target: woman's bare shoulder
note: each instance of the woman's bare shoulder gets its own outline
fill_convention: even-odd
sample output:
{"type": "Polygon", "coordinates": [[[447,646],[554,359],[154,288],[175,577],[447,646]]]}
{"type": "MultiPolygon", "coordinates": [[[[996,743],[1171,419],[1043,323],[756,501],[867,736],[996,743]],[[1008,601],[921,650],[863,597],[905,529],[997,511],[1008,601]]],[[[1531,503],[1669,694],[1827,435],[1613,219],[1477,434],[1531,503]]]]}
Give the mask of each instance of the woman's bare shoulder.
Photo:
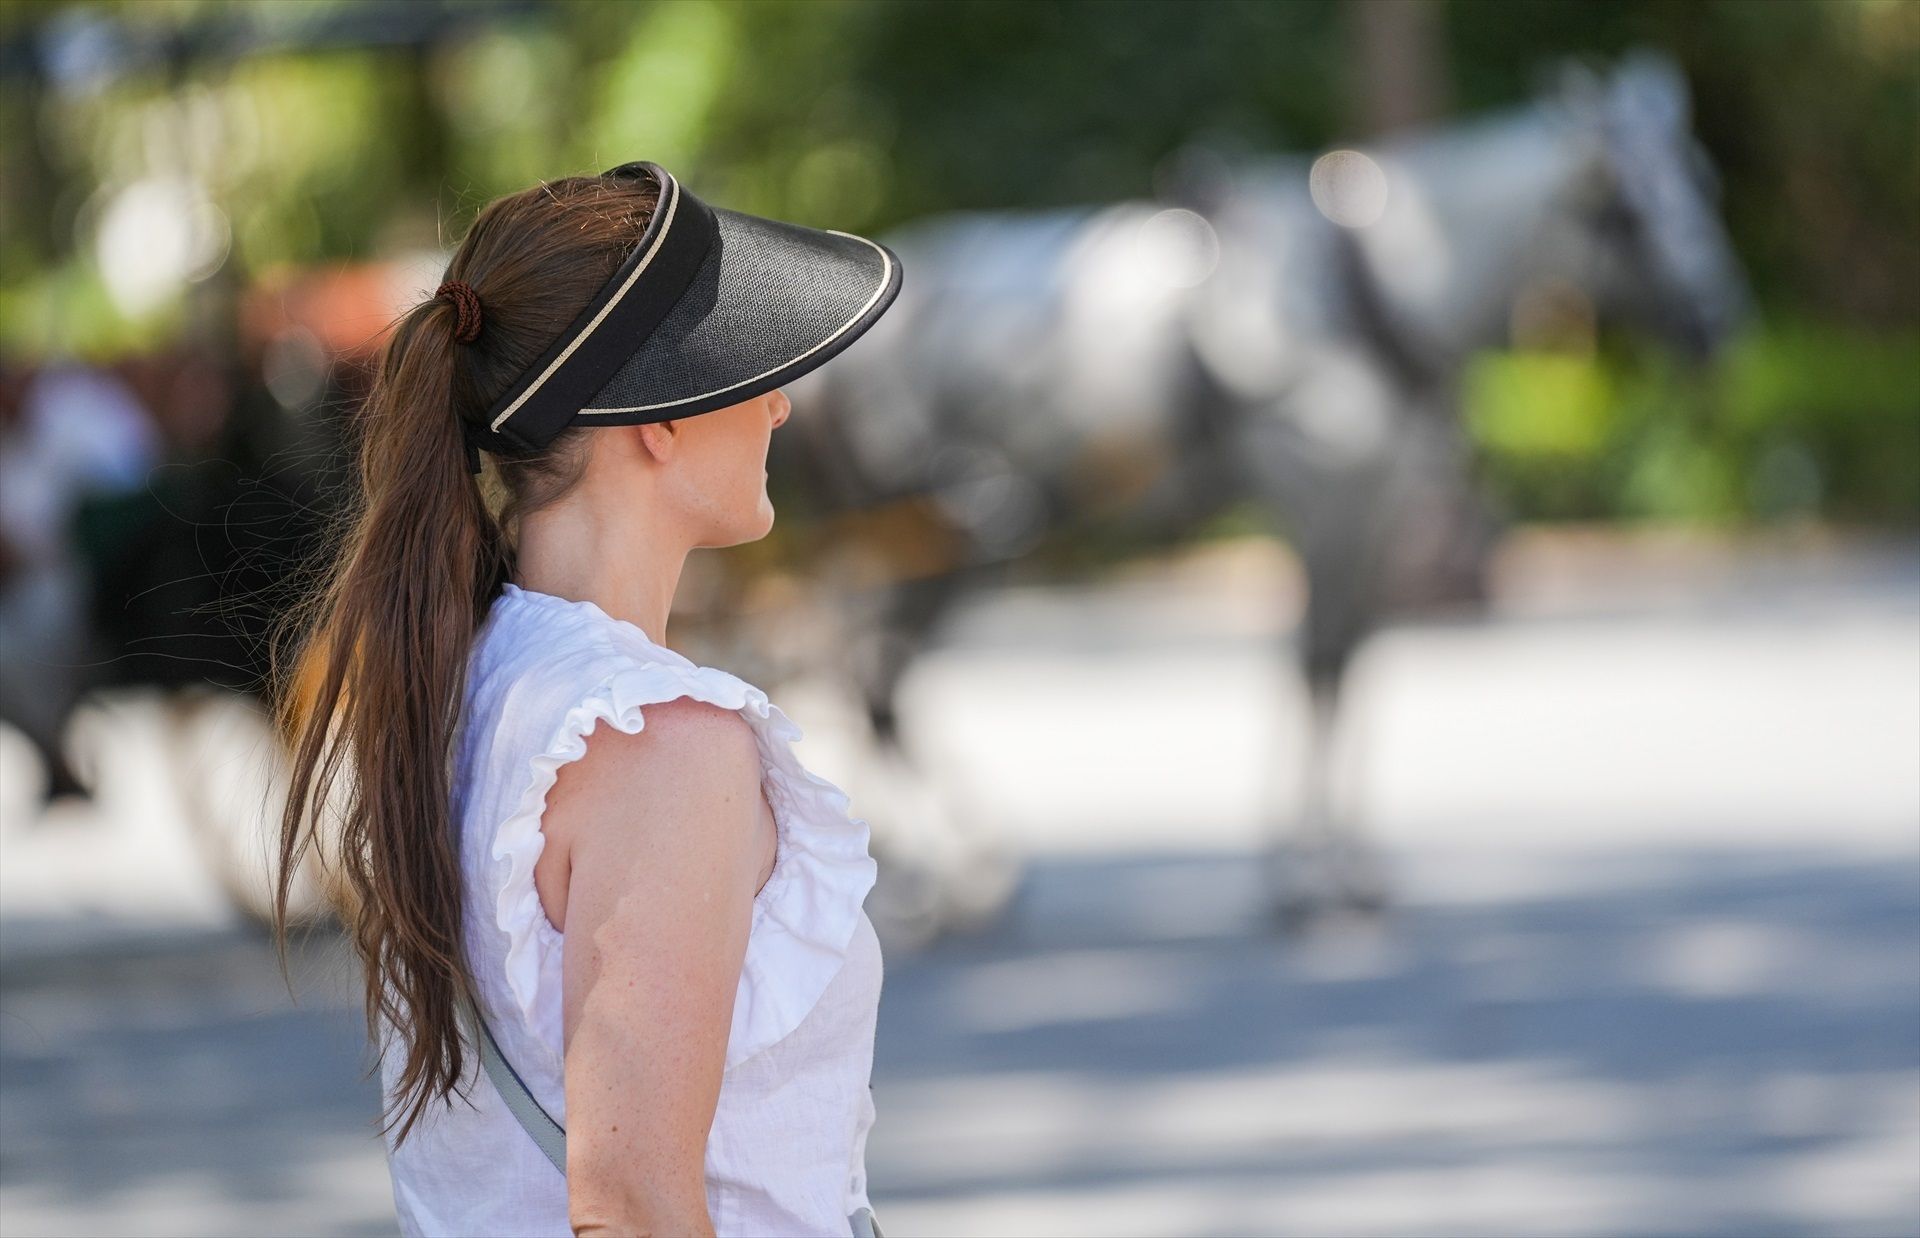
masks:
{"type": "Polygon", "coordinates": [[[645,706],[641,730],[630,733],[603,724],[588,736],[585,755],[563,767],[549,797],[543,827],[550,839],[577,846],[591,832],[644,830],[650,826],[684,828],[689,814],[705,816],[737,800],[752,801],[761,780],[762,766],[752,726],[736,711],[687,697],[645,706]]]}
{"type": "Polygon", "coordinates": [[[743,767],[757,770],[757,748],[752,725],[736,710],[685,696],[644,706],[642,729],[629,733],[610,727],[599,727],[589,739],[589,759],[598,743],[603,762],[636,761],[656,764],[687,762],[720,769],[743,767]]]}

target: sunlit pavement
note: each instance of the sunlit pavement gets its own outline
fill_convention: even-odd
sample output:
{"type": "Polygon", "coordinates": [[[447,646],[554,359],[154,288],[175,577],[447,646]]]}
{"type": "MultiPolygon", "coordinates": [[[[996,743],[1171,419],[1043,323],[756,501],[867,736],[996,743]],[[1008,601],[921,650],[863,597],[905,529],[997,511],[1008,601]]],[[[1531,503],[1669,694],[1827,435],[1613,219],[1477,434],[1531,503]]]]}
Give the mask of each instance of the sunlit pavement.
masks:
{"type": "MultiPolygon", "coordinates": [[[[888,1234],[1516,1233],[1920,1233],[1920,570],[1911,546],[1731,558],[1683,546],[1562,561],[1526,556],[1490,622],[1430,623],[1384,635],[1357,668],[1346,776],[1389,860],[1397,904],[1384,920],[1338,923],[1297,942],[1276,933],[1256,859],[1297,780],[1300,702],[1273,634],[1287,622],[1286,574],[1259,556],[1216,556],[1097,589],[1015,591],[969,611],[908,687],[913,738],[972,814],[1013,836],[1033,858],[1009,914],[989,932],[887,957],[869,1163],[878,1215],[888,1234]]],[[[44,836],[24,845],[17,817],[6,833],[0,1027],[0,1231],[15,1233],[387,1233],[393,1226],[350,970],[334,942],[300,955],[295,1009],[260,943],[222,927],[216,899],[185,877],[101,929],[139,884],[127,861],[83,882],[44,836]],[[59,948],[75,917],[89,930],[83,951],[59,948]],[[133,950],[130,931],[172,926],[133,950]]],[[[170,829],[157,791],[108,799],[135,823],[92,822],[146,856],[136,838],[170,829]]],[[[128,736],[154,724],[134,701],[116,715],[128,736]]],[[[834,774],[830,737],[814,737],[822,772],[834,774]]]]}

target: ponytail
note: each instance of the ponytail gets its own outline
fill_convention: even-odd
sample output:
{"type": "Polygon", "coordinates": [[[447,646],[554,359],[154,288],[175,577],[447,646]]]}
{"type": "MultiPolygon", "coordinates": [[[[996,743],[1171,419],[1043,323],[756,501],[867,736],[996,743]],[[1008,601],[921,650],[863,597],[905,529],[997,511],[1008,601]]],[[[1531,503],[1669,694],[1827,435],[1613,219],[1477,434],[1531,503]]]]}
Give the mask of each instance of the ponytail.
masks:
{"type": "Polygon", "coordinates": [[[540,355],[612,276],[646,227],[659,195],[653,184],[574,177],[545,183],[487,204],[459,246],[440,292],[402,317],[388,340],[359,419],[360,488],[334,562],[306,610],[292,620],[300,632],[281,692],[282,733],[292,737],[292,780],[280,827],[273,924],[285,975],[288,901],[297,865],[312,848],[328,872],[328,890],[365,972],[367,1032],[385,1054],[389,1032],[405,1042],[397,1082],[383,1109],[384,1129],[404,1141],[429,1102],[453,1092],[465,1063],[458,1011],[473,990],[463,947],[463,884],[451,806],[452,747],[464,697],[467,662],[477,630],[512,568],[511,523],[570,490],[585,468],[587,430],[570,430],[535,456],[496,457],[497,515],[472,471],[464,418],[477,417],[540,355]]]}
{"type": "Polygon", "coordinates": [[[428,1098],[449,1092],[464,1067],[456,1014],[470,984],[461,948],[462,884],[450,813],[449,763],[471,643],[509,563],[506,542],[468,468],[464,435],[453,405],[455,306],[439,299],[415,308],[393,333],[360,419],[360,503],[298,662],[314,665],[310,699],[292,702],[293,780],[283,817],[274,921],[284,963],[286,906],[291,877],[324,816],[338,820],[337,854],[347,930],[365,969],[368,1035],[377,1039],[382,1023],[440,1032],[413,1036],[399,1079],[403,1139],[428,1098]]]}

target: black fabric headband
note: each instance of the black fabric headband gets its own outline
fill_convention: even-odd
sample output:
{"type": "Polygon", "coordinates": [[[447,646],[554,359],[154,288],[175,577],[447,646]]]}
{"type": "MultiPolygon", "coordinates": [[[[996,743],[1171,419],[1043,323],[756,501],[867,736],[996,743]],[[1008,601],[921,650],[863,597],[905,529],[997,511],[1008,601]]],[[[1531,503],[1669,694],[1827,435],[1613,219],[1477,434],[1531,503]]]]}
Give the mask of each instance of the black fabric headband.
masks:
{"type": "Polygon", "coordinates": [[[718,233],[714,212],[658,165],[640,160],[611,169],[604,176],[653,176],[661,188],[657,205],[645,231],[629,257],[569,326],[487,412],[484,426],[468,426],[469,442],[493,451],[526,452],[542,448],[573,420],[582,405],[600,391],[678,302],[702,267],[718,233]]]}

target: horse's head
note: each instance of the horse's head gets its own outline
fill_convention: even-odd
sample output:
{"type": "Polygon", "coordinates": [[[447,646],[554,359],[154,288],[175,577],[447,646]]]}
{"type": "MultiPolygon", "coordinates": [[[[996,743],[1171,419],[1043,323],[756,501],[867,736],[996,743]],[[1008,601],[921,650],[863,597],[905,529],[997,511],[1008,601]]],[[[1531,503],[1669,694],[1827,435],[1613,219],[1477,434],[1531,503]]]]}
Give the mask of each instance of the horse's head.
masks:
{"type": "Polygon", "coordinates": [[[1593,287],[1602,303],[1646,324],[1694,359],[1709,355],[1735,331],[1750,310],[1746,281],[1718,214],[1719,182],[1708,155],[1692,135],[1687,87],[1679,68],[1663,53],[1641,51],[1627,55],[1606,79],[1577,68],[1566,71],[1562,95],[1588,122],[1598,139],[1587,218],[1591,225],[1593,287]]]}

